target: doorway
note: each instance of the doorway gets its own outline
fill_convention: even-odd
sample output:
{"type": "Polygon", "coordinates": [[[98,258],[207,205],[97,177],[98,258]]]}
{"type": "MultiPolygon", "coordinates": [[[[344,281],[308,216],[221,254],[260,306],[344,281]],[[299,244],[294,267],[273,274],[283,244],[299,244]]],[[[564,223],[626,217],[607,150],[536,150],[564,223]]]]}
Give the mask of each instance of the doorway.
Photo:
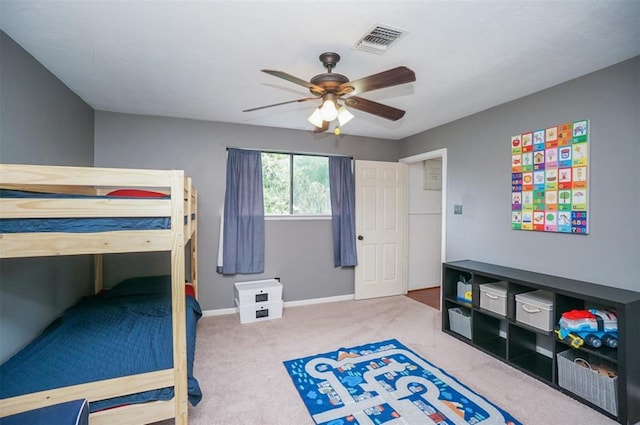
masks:
{"type": "Polygon", "coordinates": [[[440,287],[442,279],[442,264],[445,260],[446,254],[446,204],[447,182],[447,152],[445,148],[400,159],[399,162],[409,164],[409,175],[407,189],[409,200],[408,223],[408,280],[407,285],[409,291],[430,288],[430,292],[437,291],[440,300],[440,287]]]}

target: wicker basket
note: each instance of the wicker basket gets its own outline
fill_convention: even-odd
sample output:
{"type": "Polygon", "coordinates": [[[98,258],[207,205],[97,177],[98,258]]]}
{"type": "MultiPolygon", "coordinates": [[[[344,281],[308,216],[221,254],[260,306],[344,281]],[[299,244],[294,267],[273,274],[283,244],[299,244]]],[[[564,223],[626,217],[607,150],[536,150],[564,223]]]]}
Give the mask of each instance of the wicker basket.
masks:
{"type": "Polygon", "coordinates": [[[557,354],[558,366],[558,384],[562,387],[602,408],[606,411],[616,416],[618,415],[617,376],[613,378],[601,375],[596,371],[591,369],[591,365],[596,363],[601,364],[605,364],[615,370],[616,368],[614,364],[603,359],[593,356],[588,353],[575,350],[568,350],[557,354]],[[581,366],[575,362],[585,362],[581,366]]]}
{"type": "Polygon", "coordinates": [[[471,321],[470,310],[465,308],[457,307],[448,309],[450,328],[453,331],[463,336],[468,339],[471,339],[471,321]]]}

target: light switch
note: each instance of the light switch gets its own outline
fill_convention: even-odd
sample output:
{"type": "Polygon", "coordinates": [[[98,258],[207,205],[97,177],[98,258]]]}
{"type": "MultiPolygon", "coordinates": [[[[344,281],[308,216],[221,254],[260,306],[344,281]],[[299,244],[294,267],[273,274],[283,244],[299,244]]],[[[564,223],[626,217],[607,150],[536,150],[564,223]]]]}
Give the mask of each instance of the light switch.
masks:
{"type": "Polygon", "coordinates": [[[462,205],[460,204],[455,204],[454,207],[454,214],[462,214],[462,205]]]}

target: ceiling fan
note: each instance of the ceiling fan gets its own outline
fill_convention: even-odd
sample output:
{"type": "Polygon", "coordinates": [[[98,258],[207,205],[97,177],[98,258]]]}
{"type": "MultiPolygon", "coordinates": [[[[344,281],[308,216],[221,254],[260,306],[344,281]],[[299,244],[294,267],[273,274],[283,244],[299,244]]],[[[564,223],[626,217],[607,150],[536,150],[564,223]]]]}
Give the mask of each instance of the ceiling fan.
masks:
{"type": "MultiPolygon", "coordinates": [[[[326,52],[321,54],[319,58],[327,72],[315,76],[308,82],[282,71],[263,69],[261,71],[307,88],[314,97],[308,97],[244,110],[243,113],[291,103],[302,102],[321,99],[321,104],[308,119],[315,127],[314,132],[325,132],[329,127],[330,123],[337,118],[341,127],[354,117],[348,110],[345,106],[363,111],[389,120],[396,121],[404,116],[405,111],[354,95],[366,92],[416,81],[415,73],[405,66],[401,66],[356,80],[350,81],[346,76],[332,72],[332,70],[340,60],[340,55],[332,52],[326,52]]],[[[336,135],[340,133],[339,127],[335,128],[336,135]]]]}

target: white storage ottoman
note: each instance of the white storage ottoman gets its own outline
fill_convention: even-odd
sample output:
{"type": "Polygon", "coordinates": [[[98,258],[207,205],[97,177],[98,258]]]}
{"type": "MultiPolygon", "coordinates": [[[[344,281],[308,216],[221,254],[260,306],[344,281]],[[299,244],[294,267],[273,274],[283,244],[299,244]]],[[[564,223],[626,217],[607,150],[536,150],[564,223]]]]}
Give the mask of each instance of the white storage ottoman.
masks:
{"type": "Polygon", "coordinates": [[[245,306],[241,306],[236,298],[236,303],[239,311],[241,324],[250,323],[274,319],[278,319],[282,317],[283,305],[283,300],[254,304],[250,304],[245,306]]]}
{"type": "Polygon", "coordinates": [[[516,305],[516,321],[520,322],[545,331],[549,331],[553,330],[553,293],[543,290],[538,290],[515,295],[516,305]]]}
{"type": "Polygon", "coordinates": [[[242,324],[281,318],[283,309],[282,292],[282,283],[275,279],[259,280],[260,281],[238,282],[235,283],[235,300],[240,316],[240,321],[242,324]]]}
{"type": "Polygon", "coordinates": [[[502,316],[506,316],[507,310],[507,294],[508,282],[502,281],[490,283],[480,285],[480,307],[502,316]]]}
{"type": "Polygon", "coordinates": [[[253,304],[276,301],[282,301],[282,285],[277,279],[267,279],[269,280],[264,280],[244,282],[237,282],[234,284],[235,288],[235,298],[238,302],[238,306],[242,307],[253,304]]]}

